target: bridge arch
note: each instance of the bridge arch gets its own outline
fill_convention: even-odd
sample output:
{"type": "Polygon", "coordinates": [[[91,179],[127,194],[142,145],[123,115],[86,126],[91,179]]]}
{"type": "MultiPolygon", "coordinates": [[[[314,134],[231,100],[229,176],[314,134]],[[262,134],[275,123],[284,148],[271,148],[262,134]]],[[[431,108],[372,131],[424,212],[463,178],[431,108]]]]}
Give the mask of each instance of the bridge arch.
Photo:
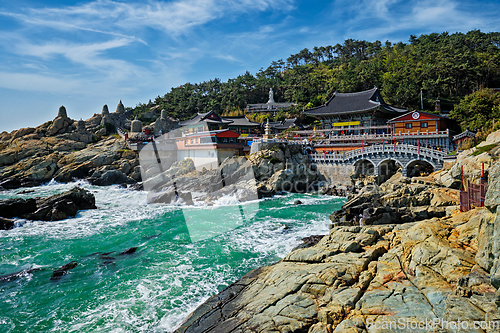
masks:
{"type": "Polygon", "coordinates": [[[362,174],[365,175],[376,175],[376,163],[369,159],[363,158],[365,159],[360,159],[358,160],[353,164],[355,172],[355,175],[358,176],[362,174]]]}
{"type": "Polygon", "coordinates": [[[402,171],[403,169],[404,171],[404,166],[397,160],[393,158],[386,158],[388,159],[381,160],[377,165],[378,175],[378,179],[379,183],[385,182],[387,180],[391,177],[397,172],[400,167],[402,171]]]}
{"type": "Polygon", "coordinates": [[[408,177],[413,177],[426,175],[431,173],[437,169],[435,164],[431,161],[424,159],[415,159],[411,161],[405,166],[406,172],[408,177]]]}

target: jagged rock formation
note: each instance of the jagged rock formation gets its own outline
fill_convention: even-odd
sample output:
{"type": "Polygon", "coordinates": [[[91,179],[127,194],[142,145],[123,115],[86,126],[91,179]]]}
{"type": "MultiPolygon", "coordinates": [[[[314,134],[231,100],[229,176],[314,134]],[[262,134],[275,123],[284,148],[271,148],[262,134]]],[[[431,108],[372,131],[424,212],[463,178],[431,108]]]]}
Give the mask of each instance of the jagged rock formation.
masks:
{"type": "Polygon", "coordinates": [[[51,136],[64,133],[73,131],[75,129],[73,125],[74,121],[69,118],[68,118],[66,110],[64,106],[60,106],[58,113],[58,116],[54,119],[52,123],[48,128],[46,132],[46,136],[51,136]]]}
{"type": "MultiPolygon", "coordinates": [[[[94,195],[88,191],[75,187],[70,190],[60,194],[44,198],[23,199],[19,198],[3,200],[0,200],[0,216],[6,218],[19,217],[31,220],[56,221],[75,216],[79,210],[92,209],[96,209],[94,195]]],[[[13,222],[11,225],[7,225],[4,229],[10,229],[14,226],[13,222]]]]}
{"type": "MultiPolygon", "coordinates": [[[[447,321],[492,321],[500,318],[497,303],[500,295],[491,284],[486,269],[479,264],[477,258],[483,249],[479,230],[493,217],[487,209],[478,209],[468,213],[445,218],[399,225],[335,227],[313,247],[300,248],[292,252],[277,264],[257,269],[206,302],[194,312],[176,332],[370,332],[383,325],[400,320],[409,320],[416,323],[441,319],[447,321]]],[[[387,329],[379,332],[397,332],[387,329]]]]}
{"type": "MultiPolygon", "coordinates": [[[[62,137],[43,137],[38,139],[21,137],[7,143],[0,156],[0,186],[7,189],[37,185],[55,179],[61,182],[68,182],[77,179],[89,179],[103,185],[111,183],[132,183],[140,179],[139,160],[137,154],[129,150],[122,138],[109,137],[94,144],[87,144],[62,137]],[[99,181],[100,176],[107,171],[115,172],[115,177],[106,177],[107,181],[99,181]]],[[[84,133],[80,135],[91,135],[84,133]]]]}
{"type": "Polygon", "coordinates": [[[419,177],[411,178],[403,177],[400,172],[378,187],[375,183],[363,186],[357,195],[351,196],[342,209],[332,214],[331,219],[334,225],[348,225],[357,224],[362,218],[364,224],[372,225],[383,224],[413,222],[435,217],[444,217],[459,209],[459,190],[447,188],[427,178],[419,177]]]}
{"type": "Polygon", "coordinates": [[[4,132],[0,134],[0,188],[10,189],[26,186],[35,186],[49,181],[54,178],[63,182],[68,182],[77,179],[88,179],[93,183],[101,185],[118,184],[131,184],[141,179],[138,156],[129,149],[121,138],[109,137],[97,143],[98,136],[106,134],[106,126],[102,127],[100,122],[108,116],[110,121],[123,122],[127,115],[121,102],[118,107],[119,114],[109,114],[106,104],[103,108],[103,115],[96,115],[85,121],[74,121],[67,117],[67,112],[64,106],[60,107],[56,118],[35,128],[24,128],[10,133],[4,132]]]}
{"type": "Polygon", "coordinates": [[[153,130],[155,134],[161,134],[169,132],[173,130],[174,129],[179,127],[179,122],[167,116],[166,110],[164,108],[161,112],[161,116],[157,118],[155,122],[150,125],[153,130]]]}

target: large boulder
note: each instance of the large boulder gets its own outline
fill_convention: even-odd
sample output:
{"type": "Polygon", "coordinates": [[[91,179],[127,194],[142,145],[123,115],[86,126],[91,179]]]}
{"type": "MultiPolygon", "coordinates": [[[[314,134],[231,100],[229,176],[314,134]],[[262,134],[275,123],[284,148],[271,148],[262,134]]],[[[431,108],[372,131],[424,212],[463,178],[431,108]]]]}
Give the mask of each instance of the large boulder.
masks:
{"type": "Polygon", "coordinates": [[[34,199],[29,199],[15,198],[13,199],[0,200],[0,217],[8,218],[15,217],[19,217],[33,212],[37,209],[36,200],[34,199]]]}
{"type": "Polygon", "coordinates": [[[13,220],[2,218],[0,216],[0,230],[10,230],[14,228],[15,224],[13,220]]]}
{"type": "Polygon", "coordinates": [[[102,173],[96,172],[89,178],[89,182],[94,185],[102,186],[106,186],[116,184],[132,184],[136,182],[129,177],[127,177],[124,173],[119,170],[109,170],[102,173]]]}
{"type": "Polygon", "coordinates": [[[477,147],[481,147],[496,144],[500,144],[500,130],[491,133],[487,136],[486,140],[477,145],[477,147]]]}
{"type": "Polygon", "coordinates": [[[78,187],[75,187],[70,190],[63,193],[45,198],[38,199],[36,205],[38,209],[34,212],[29,214],[25,214],[24,217],[29,219],[36,220],[53,221],[60,220],[75,216],[79,210],[96,209],[94,195],[88,191],[78,187]]]}
{"type": "Polygon", "coordinates": [[[485,206],[494,211],[500,204],[500,163],[496,163],[489,171],[488,180],[488,190],[486,194],[485,201],[485,206]]]}

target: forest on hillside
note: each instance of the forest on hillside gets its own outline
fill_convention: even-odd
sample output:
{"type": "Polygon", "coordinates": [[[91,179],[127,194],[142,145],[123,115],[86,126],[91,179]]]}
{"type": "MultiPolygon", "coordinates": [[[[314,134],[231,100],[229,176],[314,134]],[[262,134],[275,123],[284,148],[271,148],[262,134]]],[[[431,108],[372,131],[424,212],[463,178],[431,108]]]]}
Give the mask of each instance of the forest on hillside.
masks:
{"type": "MultiPolygon", "coordinates": [[[[158,96],[147,104],[139,104],[134,109],[134,114],[140,116],[147,111],[165,109],[172,118],[185,119],[195,114],[212,110],[223,115],[234,115],[243,114],[247,103],[267,103],[269,87],[273,89],[276,102],[293,102],[298,104],[284,112],[279,112],[274,118],[279,119],[292,116],[302,116],[301,110],[325,103],[336,92],[354,92],[379,87],[387,104],[410,109],[420,108],[420,91],[423,96],[425,110],[433,110],[435,100],[439,98],[443,109],[451,110],[472,92],[487,88],[500,87],[500,32],[483,33],[477,29],[466,33],[435,33],[418,36],[410,36],[408,43],[373,42],[348,39],[341,45],[315,47],[311,50],[306,48],[288,58],[274,61],[266,68],[262,68],[254,75],[248,72],[226,82],[216,78],[200,83],[189,83],[173,88],[163,96],[158,96]]],[[[251,119],[263,121],[267,115],[249,114],[251,119]]]]}

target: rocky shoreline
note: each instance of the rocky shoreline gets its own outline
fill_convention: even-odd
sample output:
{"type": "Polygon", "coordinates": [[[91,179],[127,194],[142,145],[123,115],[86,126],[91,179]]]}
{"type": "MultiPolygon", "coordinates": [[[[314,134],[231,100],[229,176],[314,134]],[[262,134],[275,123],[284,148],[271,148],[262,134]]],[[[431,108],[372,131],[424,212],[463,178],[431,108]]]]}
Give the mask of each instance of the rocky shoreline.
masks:
{"type": "MultiPolygon", "coordinates": [[[[311,237],[276,264],[256,269],[204,303],[175,332],[405,332],[406,328],[383,328],[392,323],[418,323],[428,321],[500,323],[500,194],[499,131],[491,134],[481,146],[461,153],[449,168],[424,177],[407,178],[398,173],[380,186],[371,176],[356,180],[356,190],[332,186],[299,147],[281,146],[264,150],[247,157],[227,158],[218,169],[197,171],[188,161],[177,162],[161,174],[143,164],[144,188],[151,193],[150,202],[170,203],[179,199],[188,204],[196,200],[211,204],[223,195],[232,195],[240,201],[254,200],[284,191],[317,193],[348,196],[348,200],[341,210],[331,213],[332,229],[328,235],[311,237]],[[463,168],[466,183],[478,181],[484,163],[489,185],[485,206],[465,213],[459,213],[459,190],[461,172],[463,168]]],[[[106,121],[123,121],[123,110],[114,114],[97,115],[86,121],[74,121],[68,118],[65,109],[60,109],[57,118],[40,126],[0,134],[0,186],[4,189],[35,186],[51,181],[69,182],[82,178],[95,185],[136,184],[142,180],[138,154],[128,149],[122,137],[106,135],[106,121]]],[[[74,216],[78,210],[96,208],[85,191],[76,188],[62,195],[22,201],[17,199],[2,202],[0,206],[0,229],[14,228],[13,216],[42,220],[57,220],[74,216]],[[81,206],[78,197],[87,198],[81,206]]],[[[498,326],[467,330],[471,332],[499,332],[498,326]]],[[[429,332],[458,331],[433,327],[429,332]]]]}
{"type": "Polygon", "coordinates": [[[500,198],[498,191],[500,184],[500,163],[496,162],[500,132],[495,132],[482,146],[496,144],[496,148],[481,154],[478,148],[463,152],[451,168],[433,173],[430,177],[407,178],[398,173],[380,186],[367,179],[358,194],[352,195],[340,211],[331,214],[332,228],[329,234],[309,239],[276,264],[255,269],[198,307],[175,332],[179,333],[204,332],[405,332],[418,330],[424,332],[500,332],[500,198]],[[460,169],[465,169],[465,182],[476,182],[481,175],[481,163],[485,163],[489,184],[485,207],[476,208],[462,214],[459,210],[460,169]]]}

